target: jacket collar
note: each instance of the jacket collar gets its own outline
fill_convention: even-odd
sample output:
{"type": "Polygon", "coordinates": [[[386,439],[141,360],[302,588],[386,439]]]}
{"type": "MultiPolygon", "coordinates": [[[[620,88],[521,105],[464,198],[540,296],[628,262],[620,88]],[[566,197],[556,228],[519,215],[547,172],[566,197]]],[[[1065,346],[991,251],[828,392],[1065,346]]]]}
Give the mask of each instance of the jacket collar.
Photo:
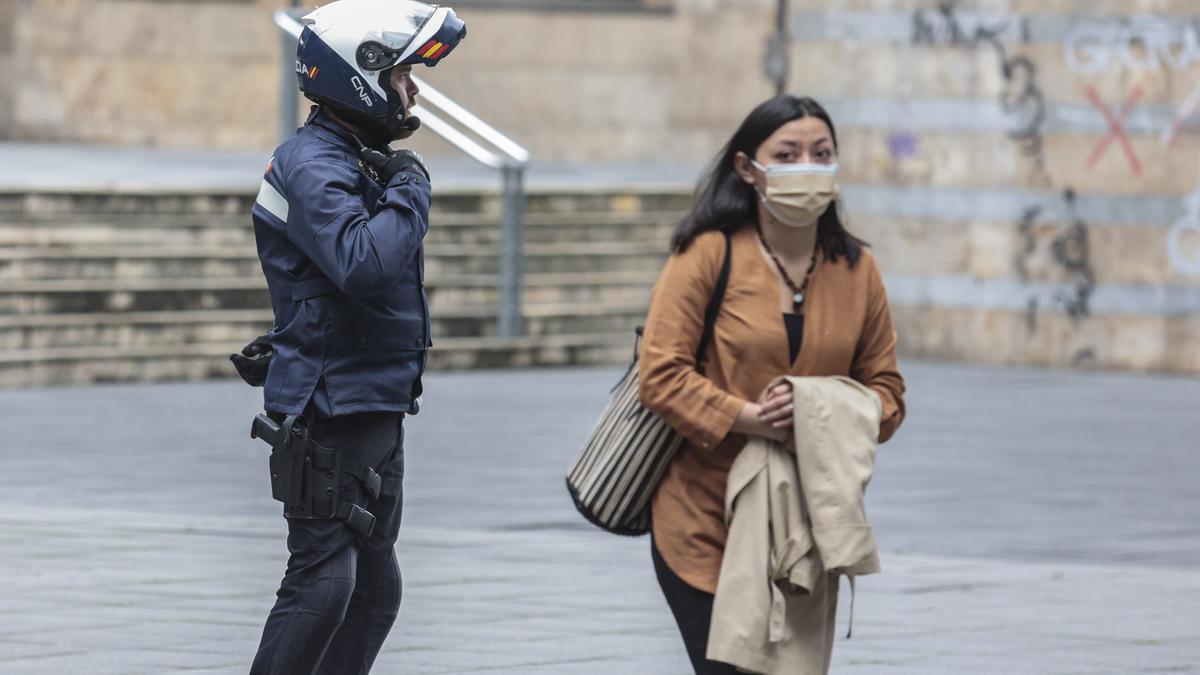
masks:
{"type": "Polygon", "coordinates": [[[330,141],[357,152],[360,147],[360,141],[374,148],[387,148],[387,143],[365,133],[358,136],[328,115],[320,106],[315,106],[309,116],[306,125],[318,131],[319,135],[330,141]]]}

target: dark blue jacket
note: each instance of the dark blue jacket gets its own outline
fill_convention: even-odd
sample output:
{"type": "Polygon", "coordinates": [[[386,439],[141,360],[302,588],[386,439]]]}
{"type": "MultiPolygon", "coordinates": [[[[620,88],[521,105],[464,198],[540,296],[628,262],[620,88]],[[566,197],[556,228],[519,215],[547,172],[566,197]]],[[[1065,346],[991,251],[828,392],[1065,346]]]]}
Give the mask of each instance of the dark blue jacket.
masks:
{"type": "Polygon", "coordinates": [[[277,148],[269,164],[252,215],[259,256],[269,289],[276,322],[269,335],[274,351],[264,389],[266,411],[300,415],[311,400],[321,417],[373,411],[414,412],[430,341],[428,302],[424,289],[423,238],[427,229],[431,195],[429,182],[416,171],[401,171],[383,186],[361,168],[357,144],[347,130],[319,112],[290,139],[277,148]]]}

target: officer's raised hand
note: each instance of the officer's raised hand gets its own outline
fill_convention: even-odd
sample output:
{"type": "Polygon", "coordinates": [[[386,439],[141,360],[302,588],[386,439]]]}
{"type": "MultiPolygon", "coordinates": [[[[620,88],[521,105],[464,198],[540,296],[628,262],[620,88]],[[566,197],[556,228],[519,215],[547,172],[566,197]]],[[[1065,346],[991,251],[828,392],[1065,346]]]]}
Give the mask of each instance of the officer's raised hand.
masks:
{"type": "Polygon", "coordinates": [[[389,183],[396,174],[406,171],[417,172],[428,181],[430,177],[422,157],[414,151],[407,149],[398,150],[389,155],[370,148],[363,147],[360,151],[360,156],[362,160],[376,171],[382,182],[389,183]]]}

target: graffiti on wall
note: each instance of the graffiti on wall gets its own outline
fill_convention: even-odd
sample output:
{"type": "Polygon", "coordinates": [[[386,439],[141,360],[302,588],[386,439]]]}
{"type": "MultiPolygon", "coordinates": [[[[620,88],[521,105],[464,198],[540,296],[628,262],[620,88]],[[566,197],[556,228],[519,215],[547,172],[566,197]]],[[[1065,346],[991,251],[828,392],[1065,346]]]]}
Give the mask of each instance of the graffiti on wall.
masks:
{"type": "Polygon", "coordinates": [[[1194,117],[1200,109],[1200,85],[1184,100],[1176,111],[1171,122],[1163,132],[1160,138],[1164,146],[1171,147],[1182,129],[1183,125],[1194,117]]]}
{"type": "Polygon", "coordinates": [[[919,139],[913,133],[906,131],[891,133],[887,139],[889,155],[895,160],[903,160],[915,158],[919,155],[919,139]]]}
{"type": "MultiPolygon", "coordinates": [[[[1066,225],[1052,225],[1042,222],[1042,217],[1050,210],[1042,205],[1032,205],[1026,209],[1018,223],[1018,231],[1021,243],[1013,264],[1023,282],[1035,279],[1035,267],[1044,276],[1052,276],[1059,284],[1048,299],[1048,303],[1063,310],[1075,326],[1091,316],[1091,299],[1096,287],[1096,275],[1092,266],[1088,223],[1079,215],[1077,195],[1072,189],[1061,191],[1061,203],[1053,206],[1064,209],[1066,225]]],[[[1028,299],[1026,309],[1026,321],[1030,334],[1036,332],[1038,311],[1042,300],[1032,294],[1028,299]]]]}
{"type": "MultiPolygon", "coordinates": [[[[1200,36],[1194,23],[1180,23],[1157,17],[1138,17],[1103,23],[1081,24],[1072,30],[1067,39],[1064,55],[1069,68],[1078,75],[1091,75],[1117,68],[1136,72],[1181,71],[1200,64],[1200,36]]],[[[1189,246],[1184,242],[1200,240],[1200,183],[1184,201],[1184,215],[1171,226],[1166,237],[1167,255],[1173,270],[1186,275],[1200,275],[1200,245],[1189,246]]],[[[1141,174],[1140,165],[1130,143],[1121,128],[1121,124],[1101,102],[1093,89],[1088,87],[1088,99],[1102,111],[1111,132],[1089,159],[1088,166],[1092,168],[1113,138],[1120,143],[1136,176],[1141,174]]],[[[1173,145],[1183,126],[1200,109],[1200,86],[1183,101],[1160,138],[1167,148],[1173,145]]],[[[1121,112],[1120,120],[1127,118],[1141,91],[1136,88],[1121,112]]]]}
{"type": "Polygon", "coordinates": [[[1179,71],[1200,64],[1200,35],[1194,23],[1149,16],[1080,23],[1069,32],[1064,45],[1064,58],[1071,71],[1080,75],[1091,75],[1116,69],[1140,72],[1179,71]]]}
{"type": "MultiPolygon", "coordinates": [[[[1038,81],[1038,66],[1028,56],[1010,53],[1005,44],[1017,36],[1023,45],[1029,42],[1029,18],[996,18],[966,26],[958,14],[959,0],[940,0],[933,11],[919,9],[913,13],[913,45],[964,48],[985,48],[995,53],[1004,87],[999,96],[999,104],[1012,123],[1007,135],[1033,165],[1035,185],[1048,190],[1056,185],[1047,168],[1045,136],[1048,103],[1038,81]]],[[[1019,246],[1013,262],[1018,277],[1027,283],[1038,279],[1053,279],[1054,289],[1048,296],[1032,289],[1025,299],[1025,319],[1030,337],[1037,332],[1039,312],[1048,308],[1063,311],[1074,327],[1091,318],[1091,299],[1096,287],[1096,277],[1091,260],[1089,225],[1079,214],[1076,194],[1072,188],[1059,189],[1054,200],[1035,202],[1025,207],[1016,225],[1019,246]],[[1053,225],[1049,216],[1064,212],[1066,217],[1052,220],[1066,225],[1053,225]]],[[[1098,98],[1092,103],[1102,108],[1110,133],[1092,153],[1097,162],[1114,142],[1120,145],[1132,165],[1140,172],[1140,164],[1122,127],[1139,97],[1139,92],[1115,116],[1098,98]]],[[[1096,361],[1094,348],[1083,346],[1070,357],[1071,365],[1084,366],[1096,361]]]]}
{"type": "Polygon", "coordinates": [[[1114,140],[1119,144],[1135,176],[1141,176],[1142,167],[1132,143],[1126,133],[1123,126],[1135,107],[1142,94],[1142,88],[1136,87],[1124,103],[1118,115],[1114,115],[1094,87],[1088,86],[1085,90],[1085,94],[1090,103],[1098,110],[1104,118],[1109,130],[1108,134],[1099,142],[1084,164],[1091,170],[1106,153],[1114,140]]]}
{"type": "Polygon", "coordinates": [[[1044,129],[1047,113],[1046,98],[1038,84],[1036,64],[1026,56],[1009,54],[1005,44],[1005,38],[1018,37],[1022,43],[1029,43],[1029,25],[1027,16],[1016,20],[1004,17],[977,20],[969,26],[957,11],[961,0],[940,0],[932,12],[919,7],[913,14],[912,44],[919,46],[970,48],[988,47],[996,54],[1005,85],[999,96],[1001,108],[1013,123],[1007,134],[1020,148],[1023,155],[1033,163],[1037,185],[1049,188],[1052,184],[1046,168],[1044,129]]]}
{"type": "Polygon", "coordinates": [[[1024,56],[1008,56],[1003,44],[993,36],[989,41],[1000,62],[1005,88],[1000,97],[1000,101],[1005,113],[1014,120],[1016,126],[1007,133],[1011,139],[1018,144],[1023,155],[1033,163],[1037,183],[1043,187],[1049,187],[1053,182],[1048,173],[1045,152],[1044,126],[1046,119],[1047,106],[1045,97],[1037,82],[1037,69],[1032,60],[1024,56]]]}
{"type": "Polygon", "coordinates": [[[1174,271],[1191,276],[1200,276],[1200,170],[1198,170],[1198,182],[1193,192],[1184,199],[1185,214],[1171,226],[1167,236],[1167,247],[1168,257],[1174,271]]]}
{"type": "Polygon", "coordinates": [[[958,13],[959,0],[939,0],[933,9],[918,8],[913,12],[911,41],[914,46],[938,46],[972,48],[978,46],[987,35],[1029,43],[1029,25],[1027,20],[1013,21],[1011,17],[1002,15],[970,18],[964,17],[958,13]]]}

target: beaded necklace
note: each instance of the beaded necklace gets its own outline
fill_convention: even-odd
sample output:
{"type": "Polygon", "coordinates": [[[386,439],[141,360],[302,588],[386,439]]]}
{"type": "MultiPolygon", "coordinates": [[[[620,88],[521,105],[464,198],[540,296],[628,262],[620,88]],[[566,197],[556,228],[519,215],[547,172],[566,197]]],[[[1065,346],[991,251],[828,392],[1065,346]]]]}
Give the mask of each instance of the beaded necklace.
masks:
{"type": "Polygon", "coordinates": [[[806,299],[807,290],[817,261],[817,246],[815,242],[811,259],[801,284],[796,284],[787,272],[785,267],[767,242],[761,228],[756,225],[756,230],[759,240],[778,270],[787,286],[792,293],[793,305],[793,311],[799,314],[806,299]]]}

